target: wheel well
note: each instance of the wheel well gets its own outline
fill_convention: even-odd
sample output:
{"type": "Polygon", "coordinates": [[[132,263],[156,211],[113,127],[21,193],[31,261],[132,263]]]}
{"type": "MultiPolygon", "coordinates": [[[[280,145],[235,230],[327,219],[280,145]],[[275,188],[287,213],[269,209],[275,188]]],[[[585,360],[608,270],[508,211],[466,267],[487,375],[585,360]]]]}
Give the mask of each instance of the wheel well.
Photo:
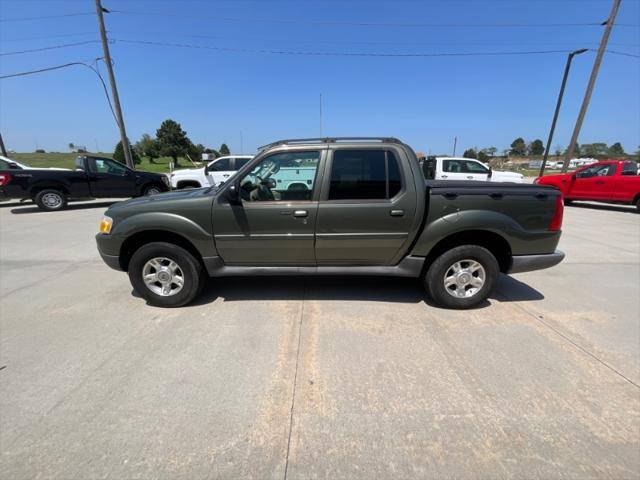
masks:
{"type": "Polygon", "coordinates": [[[150,230],[139,232],[126,239],[120,249],[120,253],[119,258],[121,267],[124,271],[128,271],[128,266],[132,256],[139,248],[146,244],[154,242],[165,242],[174,244],[183,248],[192,254],[199,262],[203,263],[201,254],[199,252],[191,242],[181,235],[170,232],[158,230],[150,230]]]}
{"type": "Polygon", "coordinates": [[[55,183],[49,184],[39,184],[35,185],[30,189],[30,194],[33,199],[40,191],[51,189],[56,190],[68,195],[68,189],[64,185],[55,183]]]}
{"type": "Polygon", "coordinates": [[[177,184],[177,188],[179,189],[187,187],[191,187],[200,188],[201,184],[197,181],[191,180],[185,180],[183,181],[178,181],[177,184]]]}
{"type": "Polygon", "coordinates": [[[636,204],[640,199],[640,193],[637,193],[633,201],[633,204],[636,204]]]}
{"type": "Polygon", "coordinates": [[[498,262],[500,271],[505,273],[509,270],[512,261],[511,254],[511,249],[509,243],[500,235],[489,231],[477,230],[471,230],[453,234],[439,241],[430,251],[426,258],[425,267],[427,267],[438,257],[445,252],[455,247],[463,245],[477,245],[485,248],[491,252],[498,262]]]}

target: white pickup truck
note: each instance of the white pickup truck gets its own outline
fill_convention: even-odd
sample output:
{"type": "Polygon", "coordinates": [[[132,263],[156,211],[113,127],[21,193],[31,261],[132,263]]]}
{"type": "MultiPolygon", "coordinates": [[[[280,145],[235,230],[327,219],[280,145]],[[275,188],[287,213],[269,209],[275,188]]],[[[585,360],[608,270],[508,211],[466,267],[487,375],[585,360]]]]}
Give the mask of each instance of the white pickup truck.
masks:
{"type": "Polygon", "coordinates": [[[448,157],[429,157],[424,160],[423,168],[426,178],[440,180],[475,180],[482,181],[503,182],[524,183],[524,176],[518,173],[493,170],[478,160],[468,158],[448,157]]]}
{"type": "Polygon", "coordinates": [[[172,189],[197,188],[219,185],[225,182],[238,170],[250,160],[253,156],[237,155],[220,157],[208,163],[206,167],[176,170],[171,173],[170,177],[172,189]]]}

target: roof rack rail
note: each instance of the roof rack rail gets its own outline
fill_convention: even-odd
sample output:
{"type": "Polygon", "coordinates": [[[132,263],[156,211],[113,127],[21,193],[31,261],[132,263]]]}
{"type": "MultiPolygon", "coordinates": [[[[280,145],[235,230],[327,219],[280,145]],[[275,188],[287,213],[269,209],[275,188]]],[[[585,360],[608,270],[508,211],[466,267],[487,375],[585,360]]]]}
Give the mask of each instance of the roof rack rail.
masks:
{"type": "Polygon", "coordinates": [[[268,148],[281,145],[317,144],[348,142],[367,142],[376,141],[382,143],[390,143],[403,144],[399,139],[392,137],[318,137],[316,138],[288,139],[280,140],[259,147],[258,150],[262,150],[268,148]]]}

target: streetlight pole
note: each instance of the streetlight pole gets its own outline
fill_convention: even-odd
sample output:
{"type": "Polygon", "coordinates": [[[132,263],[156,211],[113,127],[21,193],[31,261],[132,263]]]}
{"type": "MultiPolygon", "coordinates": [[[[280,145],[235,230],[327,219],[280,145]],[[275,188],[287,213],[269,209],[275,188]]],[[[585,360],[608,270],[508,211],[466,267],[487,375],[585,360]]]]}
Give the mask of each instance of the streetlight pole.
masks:
{"type": "Polygon", "coordinates": [[[543,176],[551,146],[556,125],[568,77],[572,62],[573,56],[587,52],[589,49],[580,49],[569,53],[566,64],[559,94],[547,142],[542,163],[540,169],[539,176],[543,176]]]}

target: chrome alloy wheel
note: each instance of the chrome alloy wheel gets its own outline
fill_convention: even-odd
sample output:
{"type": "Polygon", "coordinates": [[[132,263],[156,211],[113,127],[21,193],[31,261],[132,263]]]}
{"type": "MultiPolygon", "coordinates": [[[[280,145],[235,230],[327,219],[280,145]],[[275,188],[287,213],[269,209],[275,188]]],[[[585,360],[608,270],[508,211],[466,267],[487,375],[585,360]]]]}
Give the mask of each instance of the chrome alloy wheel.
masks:
{"type": "Polygon", "coordinates": [[[161,192],[160,188],[153,186],[148,188],[147,188],[145,193],[146,193],[147,196],[154,195],[161,193],[161,192]]]}
{"type": "Polygon", "coordinates": [[[182,270],[176,262],[166,257],[157,257],[151,259],[146,262],[142,270],[142,277],[148,289],[160,296],[171,296],[180,292],[184,286],[184,275],[182,270]]]}
{"type": "Polygon", "coordinates": [[[468,298],[472,297],[481,289],[485,282],[486,276],[485,270],[481,264],[475,260],[469,259],[465,259],[455,263],[448,268],[444,276],[444,282],[445,290],[452,296],[456,298],[468,298]]]}
{"type": "Polygon", "coordinates": [[[64,199],[59,194],[55,193],[45,193],[42,198],[42,203],[47,207],[51,209],[55,209],[60,207],[64,199]]]}

